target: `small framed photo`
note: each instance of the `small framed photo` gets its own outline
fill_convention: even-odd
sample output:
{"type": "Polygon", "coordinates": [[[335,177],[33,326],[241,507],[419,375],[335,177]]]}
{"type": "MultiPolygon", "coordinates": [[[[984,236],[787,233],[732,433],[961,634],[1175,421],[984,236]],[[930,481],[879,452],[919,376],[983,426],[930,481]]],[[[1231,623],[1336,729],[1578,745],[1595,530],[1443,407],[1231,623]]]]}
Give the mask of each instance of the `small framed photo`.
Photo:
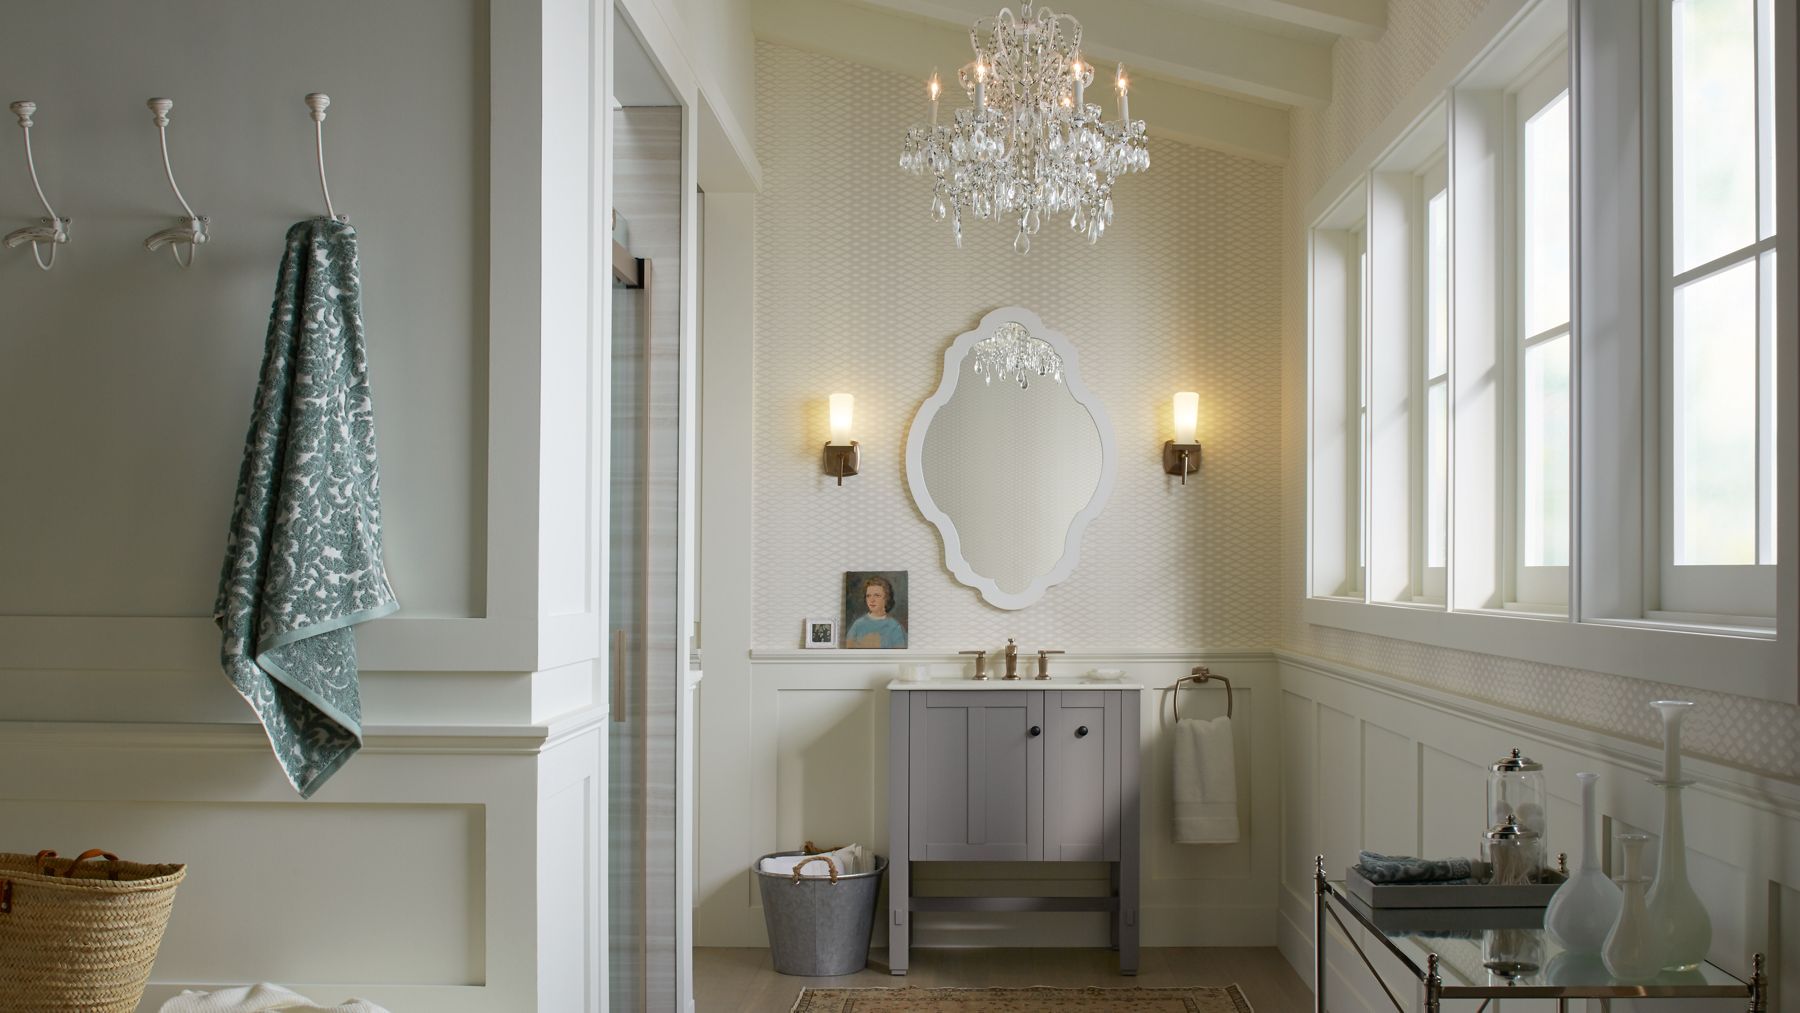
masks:
{"type": "Polygon", "coordinates": [[[838,645],[838,621],[834,618],[806,618],[803,623],[803,644],[806,649],[836,649],[838,645]]]}

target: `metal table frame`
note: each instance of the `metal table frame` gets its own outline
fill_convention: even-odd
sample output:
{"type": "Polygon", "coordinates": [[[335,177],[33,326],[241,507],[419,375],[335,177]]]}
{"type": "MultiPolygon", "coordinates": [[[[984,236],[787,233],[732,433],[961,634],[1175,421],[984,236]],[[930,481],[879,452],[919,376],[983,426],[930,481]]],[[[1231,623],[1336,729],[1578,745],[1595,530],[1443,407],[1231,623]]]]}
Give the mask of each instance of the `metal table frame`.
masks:
{"type": "Polygon", "coordinates": [[[1381,941],[1390,953],[1419,978],[1425,1013],[1441,1013],[1441,1003],[1447,999],[1556,998],[1559,1013],[1569,1010],[1569,999],[1596,998],[1606,1001],[1615,998],[1747,998],[1747,1013],[1768,1013],[1769,988],[1763,953],[1753,955],[1753,974],[1747,983],[1719,969],[1738,983],[1734,985],[1634,984],[1580,985],[1576,986],[1495,984],[1475,985],[1445,984],[1439,972],[1439,954],[1428,951],[1424,968],[1357,909],[1340,885],[1328,881],[1323,854],[1315,862],[1315,962],[1314,971],[1315,1013],[1326,1012],[1328,916],[1400,1013],[1407,1013],[1338,914],[1341,909],[1381,941]]]}

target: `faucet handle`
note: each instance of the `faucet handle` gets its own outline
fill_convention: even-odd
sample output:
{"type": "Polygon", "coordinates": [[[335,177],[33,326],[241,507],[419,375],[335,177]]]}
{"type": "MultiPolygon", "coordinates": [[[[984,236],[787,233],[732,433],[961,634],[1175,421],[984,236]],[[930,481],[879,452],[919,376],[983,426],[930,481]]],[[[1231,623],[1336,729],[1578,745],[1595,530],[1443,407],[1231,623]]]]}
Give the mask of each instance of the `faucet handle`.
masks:
{"type": "Polygon", "coordinates": [[[1038,658],[1038,672],[1036,678],[1040,680],[1048,680],[1050,677],[1048,673],[1048,664],[1049,656],[1064,654],[1064,650],[1041,650],[1037,652],[1038,658]]]}
{"type": "Polygon", "coordinates": [[[974,679],[985,681],[988,677],[985,666],[986,660],[985,656],[989,652],[985,650],[970,650],[958,651],[959,655],[975,655],[975,672],[974,679]]]}

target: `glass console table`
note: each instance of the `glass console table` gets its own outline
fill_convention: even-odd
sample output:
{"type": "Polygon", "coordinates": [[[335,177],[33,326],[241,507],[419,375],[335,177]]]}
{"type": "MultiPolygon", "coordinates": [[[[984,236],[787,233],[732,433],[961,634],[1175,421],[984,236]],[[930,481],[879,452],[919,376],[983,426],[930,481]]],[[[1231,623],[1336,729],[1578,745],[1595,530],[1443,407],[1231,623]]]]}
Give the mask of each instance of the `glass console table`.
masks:
{"type": "Polygon", "coordinates": [[[1364,930],[1418,980],[1423,1013],[1441,1013],[1443,1000],[1556,999],[1559,1012],[1569,1010],[1569,999],[1658,998],[1735,998],[1747,1001],[1746,1013],[1767,1013],[1769,988],[1762,954],[1753,955],[1751,979],[1744,980],[1708,962],[1692,972],[1666,972],[1646,982],[1622,982],[1611,977],[1598,957],[1563,953],[1542,929],[1542,908],[1373,908],[1348,892],[1343,882],[1328,880],[1322,855],[1315,865],[1315,1013],[1325,1013],[1326,957],[1329,921],[1335,923],[1343,939],[1360,958],[1399,1013],[1408,1011],[1381,977],[1343,916],[1364,930]]]}

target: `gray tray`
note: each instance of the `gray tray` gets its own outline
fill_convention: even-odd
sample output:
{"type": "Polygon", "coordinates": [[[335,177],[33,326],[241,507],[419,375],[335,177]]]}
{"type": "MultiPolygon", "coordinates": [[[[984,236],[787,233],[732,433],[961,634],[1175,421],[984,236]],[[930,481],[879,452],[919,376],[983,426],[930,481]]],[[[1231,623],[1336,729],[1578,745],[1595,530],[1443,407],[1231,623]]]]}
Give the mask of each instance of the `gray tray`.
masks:
{"type": "Polygon", "coordinates": [[[1521,886],[1499,886],[1475,884],[1416,883],[1376,884],[1367,879],[1356,865],[1347,870],[1346,885],[1350,893],[1373,908],[1488,908],[1499,907],[1544,908],[1564,881],[1564,877],[1554,869],[1543,869],[1541,883],[1521,886]]]}

